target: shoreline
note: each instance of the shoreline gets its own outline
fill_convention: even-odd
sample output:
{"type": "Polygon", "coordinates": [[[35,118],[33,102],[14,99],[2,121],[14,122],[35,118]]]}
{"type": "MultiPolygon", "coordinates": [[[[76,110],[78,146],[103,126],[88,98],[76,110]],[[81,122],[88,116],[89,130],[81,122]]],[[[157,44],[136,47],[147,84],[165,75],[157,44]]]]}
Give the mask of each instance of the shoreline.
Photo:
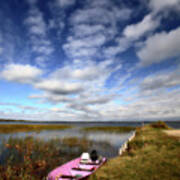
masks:
{"type": "Polygon", "coordinates": [[[168,135],[165,131],[172,131],[165,123],[161,122],[155,124],[155,123],[141,127],[136,129],[136,135],[133,140],[127,143],[127,146],[124,151],[121,155],[111,159],[94,174],[88,179],[91,180],[100,179],[107,180],[111,179],[116,180],[127,180],[132,179],[137,180],[141,179],[146,180],[152,179],[155,180],[164,179],[168,179],[179,180],[180,174],[180,163],[178,160],[180,149],[180,138],[168,135]]]}

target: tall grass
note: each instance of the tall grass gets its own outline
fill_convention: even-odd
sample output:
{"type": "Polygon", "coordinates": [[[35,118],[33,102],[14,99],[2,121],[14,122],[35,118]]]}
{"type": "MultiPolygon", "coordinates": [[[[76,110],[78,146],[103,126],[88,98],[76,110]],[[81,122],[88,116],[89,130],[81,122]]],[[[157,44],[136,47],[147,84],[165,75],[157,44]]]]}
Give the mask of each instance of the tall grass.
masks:
{"type": "Polygon", "coordinates": [[[61,130],[69,128],[73,127],[72,126],[66,125],[58,125],[50,124],[46,125],[36,124],[37,125],[29,124],[0,124],[0,133],[6,133],[23,132],[33,131],[50,130],[61,130]]]}
{"type": "Polygon", "coordinates": [[[109,127],[105,126],[101,126],[99,127],[93,126],[95,127],[86,127],[81,129],[84,131],[90,131],[88,132],[93,131],[91,132],[96,131],[96,132],[99,131],[107,132],[122,133],[128,132],[136,129],[134,128],[136,127],[128,127],[124,126],[126,127],[120,126],[122,127],[112,126],[107,126],[109,127]]]}
{"type": "Polygon", "coordinates": [[[79,156],[82,152],[87,151],[91,144],[92,143],[85,139],[67,138],[61,140],[57,139],[51,140],[46,142],[36,138],[28,137],[24,139],[16,138],[12,138],[5,142],[4,147],[0,155],[0,179],[3,180],[44,180],[49,172],[56,167],[70,160],[79,156]]]}

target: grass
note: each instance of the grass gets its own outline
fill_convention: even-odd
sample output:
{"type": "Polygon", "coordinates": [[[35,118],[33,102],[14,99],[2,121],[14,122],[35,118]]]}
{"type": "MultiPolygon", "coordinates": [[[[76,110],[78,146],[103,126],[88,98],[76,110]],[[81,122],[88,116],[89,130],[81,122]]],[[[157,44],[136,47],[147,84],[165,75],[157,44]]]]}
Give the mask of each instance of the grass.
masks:
{"type": "Polygon", "coordinates": [[[85,139],[67,138],[61,140],[57,139],[52,140],[48,141],[44,141],[30,137],[24,139],[16,138],[10,138],[6,143],[5,141],[4,146],[1,150],[0,155],[0,179],[5,180],[45,180],[47,175],[50,171],[56,167],[77,157],[83,152],[88,150],[91,145],[91,142],[85,139]]]}
{"type": "Polygon", "coordinates": [[[128,132],[136,129],[134,128],[136,127],[124,127],[110,126],[106,127],[108,126],[103,126],[97,127],[93,126],[95,127],[86,127],[81,130],[86,131],[92,132],[90,131],[94,132],[97,131],[95,132],[100,131],[107,132],[122,133],[128,132]]]}
{"type": "Polygon", "coordinates": [[[33,131],[50,130],[61,130],[69,128],[73,127],[72,126],[66,125],[54,125],[50,124],[46,125],[42,125],[36,124],[37,125],[23,124],[0,124],[0,133],[8,133],[25,132],[33,131]]]}
{"type": "Polygon", "coordinates": [[[91,175],[90,180],[131,180],[129,179],[138,180],[161,180],[159,179],[168,180],[179,180],[180,174],[180,142],[178,138],[168,136],[163,130],[170,129],[162,122],[158,122],[158,123],[145,126],[141,128],[137,128],[136,136],[128,145],[128,150],[123,155],[110,160],[92,176],[91,175]]]}

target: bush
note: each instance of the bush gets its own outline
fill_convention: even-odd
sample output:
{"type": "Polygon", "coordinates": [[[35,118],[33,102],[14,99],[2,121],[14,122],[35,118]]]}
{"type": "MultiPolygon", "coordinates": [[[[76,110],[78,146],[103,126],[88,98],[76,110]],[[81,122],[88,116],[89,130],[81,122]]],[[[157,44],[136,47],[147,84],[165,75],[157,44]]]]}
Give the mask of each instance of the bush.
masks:
{"type": "Polygon", "coordinates": [[[166,123],[162,121],[157,121],[159,122],[155,122],[150,125],[151,127],[159,129],[169,129],[169,128],[166,124],[166,123]]]}

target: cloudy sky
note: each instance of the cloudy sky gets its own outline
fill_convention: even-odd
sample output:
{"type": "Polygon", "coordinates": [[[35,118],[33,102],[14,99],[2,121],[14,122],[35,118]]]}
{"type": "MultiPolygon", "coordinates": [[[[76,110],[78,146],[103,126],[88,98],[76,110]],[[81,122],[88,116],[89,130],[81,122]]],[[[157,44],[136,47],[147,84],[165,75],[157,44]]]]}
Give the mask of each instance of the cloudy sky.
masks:
{"type": "Polygon", "coordinates": [[[113,120],[117,121],[144,120],[180,120],[180,0],[7,0],[5,1],[0,1],[0,118],[40,120],[81,121],[106,121],[113,120]]]}

